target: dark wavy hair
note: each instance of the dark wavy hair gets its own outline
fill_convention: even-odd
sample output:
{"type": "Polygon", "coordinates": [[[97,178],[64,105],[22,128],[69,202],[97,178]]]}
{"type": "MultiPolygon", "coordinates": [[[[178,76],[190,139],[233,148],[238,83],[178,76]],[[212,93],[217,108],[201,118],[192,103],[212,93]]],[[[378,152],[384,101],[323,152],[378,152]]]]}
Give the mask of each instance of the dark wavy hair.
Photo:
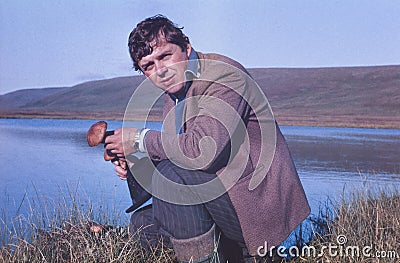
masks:
{"type": "Polygon", "coordinates": [[[183,27],[179,27],[163,15],[155,15],[157,16],[150,17],[139,23],[137,25],[130,34],[128,41],[129,52],[131,57],[133,61],[133,65],[136,71],[141,71],[141,70],[138,64],[141,59],[146,56],[152,53],[153,50],[150,44],[155,40],[156,44],[164,39],[168,42],[178,45],[184,52],[187,48],[187,44],[190,44],[189,39],[182,31],[183,27]]]}

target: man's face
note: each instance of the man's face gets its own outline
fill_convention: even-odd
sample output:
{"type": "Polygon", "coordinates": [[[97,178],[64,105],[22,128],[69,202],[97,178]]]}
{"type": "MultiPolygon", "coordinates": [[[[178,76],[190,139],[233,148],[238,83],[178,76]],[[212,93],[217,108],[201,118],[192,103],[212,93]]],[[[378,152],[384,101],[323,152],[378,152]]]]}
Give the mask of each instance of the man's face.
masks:
{"type": "Polygon", "coordinates": [[[185,75],[184,73],[187,67],[187,63],[191,48],[190,43],[184,52],[178,45],[167,42],[164,40],[152,47],[153,49],[152,53],[142,58],[138,63],[142,71],[145,75],[148,78],[159,88],[170,93],[175,93],[181,91],[185,85],[185,75]]]}

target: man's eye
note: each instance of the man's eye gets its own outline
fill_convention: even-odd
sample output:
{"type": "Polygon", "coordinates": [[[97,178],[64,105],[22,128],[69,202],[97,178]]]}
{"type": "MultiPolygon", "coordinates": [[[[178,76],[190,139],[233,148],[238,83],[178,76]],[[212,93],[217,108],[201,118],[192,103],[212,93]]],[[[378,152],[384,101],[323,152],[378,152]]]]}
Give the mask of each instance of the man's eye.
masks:
{"type": "Polygon", "coordinates": [[[149,65],[144,67],[144,71],[148,71],[152,69],[153,68],[153,64],[149,65]]]}

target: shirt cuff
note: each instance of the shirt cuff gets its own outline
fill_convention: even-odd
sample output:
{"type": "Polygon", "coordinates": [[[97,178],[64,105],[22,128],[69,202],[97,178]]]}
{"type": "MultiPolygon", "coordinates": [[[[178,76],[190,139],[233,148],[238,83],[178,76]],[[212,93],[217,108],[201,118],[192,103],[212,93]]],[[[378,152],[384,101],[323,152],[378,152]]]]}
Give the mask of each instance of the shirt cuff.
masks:
{"type": "Polygon", "coordinates": [[[139,152],[145,153],[146,151],[147,153],[146,149],[145,144],[145,139],[146,133],[151,129],[143,129],[140,134],[139,139],[139,152]]]}

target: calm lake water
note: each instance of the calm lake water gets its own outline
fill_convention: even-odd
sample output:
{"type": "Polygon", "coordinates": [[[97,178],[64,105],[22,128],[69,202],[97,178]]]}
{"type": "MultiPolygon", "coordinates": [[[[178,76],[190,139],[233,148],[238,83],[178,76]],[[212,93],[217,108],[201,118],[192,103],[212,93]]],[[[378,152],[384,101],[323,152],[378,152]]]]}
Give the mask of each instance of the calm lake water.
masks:
{"type": "MultiPolygon", "coordinates": [[[[131,204],[126,182],[121,180],[114,174],[113,165],[102,160],[103,148],[100,146],[91,148],[86,145],[86,130],[96,121],[76,120],[5,119],[0,119],[1,162],[0,173],[0,200],[3,211],[12,216],[19,212],[23,213],[29,206],[29,199],[34,198],[56,199],[61,195],[67,196],[71,193],[77,193],[83,203],[90,201],[95,209],[100,206],[114,208],[123,211],[131,204]]],[[[288,127],[280,127],[287,140],[314,214],[317,212],[319,204],[328,198],[335,199],[345,191],[367,184],[387,186],[400,185],[400,130],[309,127],[288,127]]],[[[121,128],[122,122],[109,122],[109,129],[121,128]]],[[[154,123],[154,128],[158,127],[159,123],[154,123]]]]}

